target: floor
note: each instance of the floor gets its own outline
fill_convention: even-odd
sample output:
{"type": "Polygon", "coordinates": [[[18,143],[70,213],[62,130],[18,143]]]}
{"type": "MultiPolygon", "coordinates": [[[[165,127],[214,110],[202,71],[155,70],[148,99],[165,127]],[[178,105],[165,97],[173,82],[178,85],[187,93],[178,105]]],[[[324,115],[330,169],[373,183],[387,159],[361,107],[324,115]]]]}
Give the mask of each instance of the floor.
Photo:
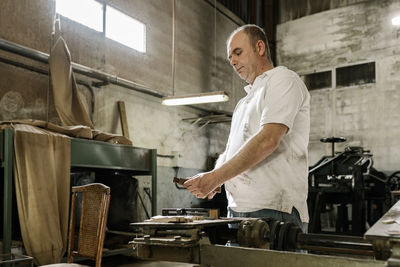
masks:
{"type": "MultiPolygon", "coordinates": [[[[144,261],[136,259],[132,257],[120,255],[116,255],[116,256],[107,257],[103,258],[102,263],[102,267],[157,267],[191,267],[200,266],[196,264],[173,262],[159,261],[155,262],[151,261],[144,261]]],[[[91,263],[89,262],[85,263],[80,263],[82,264],[92,266],[93,262],[91,263]]]]}

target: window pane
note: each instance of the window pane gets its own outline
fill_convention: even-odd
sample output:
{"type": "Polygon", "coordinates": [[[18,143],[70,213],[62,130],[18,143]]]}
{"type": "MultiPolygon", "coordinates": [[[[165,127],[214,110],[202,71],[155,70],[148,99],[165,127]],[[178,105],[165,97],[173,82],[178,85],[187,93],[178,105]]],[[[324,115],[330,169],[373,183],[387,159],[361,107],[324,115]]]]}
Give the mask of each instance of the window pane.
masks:
{"type": "Polygon", "coordinates": [[[303,79],[308,89],[309,90],[313,90],[325,88],[331,88],[332,84],[331,71],[326,71],[324,72],[319,72],[315,73],[307,74],[303,76],[303,79]]]}
{"type": "Polygon", "coordinates": [[[144,24],[136,20],[109,6],[107,6],[106,17],[106,37],[123,44],[136,50],[140,52],[146,52],[146,28],[144,24]]]}
{"type": "Polygon", "coordinates": [[[82,24],[95,30],[101,32],[103,31],[103,5],[100,3],[93,0],[56,0],[56,12],[70,19],[82,24]]]}
{"type": "Polygon", "coordinates": [[[372,83],[376,83],[375,72],[375,62],[368,63],[338,68],[336,70],[336,75],[337,87],[351,86],[372,83]]]}

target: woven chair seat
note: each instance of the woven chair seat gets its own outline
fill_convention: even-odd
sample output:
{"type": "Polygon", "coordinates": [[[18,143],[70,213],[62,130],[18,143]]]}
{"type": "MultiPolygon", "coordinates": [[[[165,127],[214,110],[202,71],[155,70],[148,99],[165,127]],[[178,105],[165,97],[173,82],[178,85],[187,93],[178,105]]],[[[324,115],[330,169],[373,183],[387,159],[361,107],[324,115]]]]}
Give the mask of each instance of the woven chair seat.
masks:
{"type": "Polygon", "coordinates": [[[58,263],[56,264],[43,265],[40,267],[89,267],[91,266],[84,265],[73,263],[58,263]]]}

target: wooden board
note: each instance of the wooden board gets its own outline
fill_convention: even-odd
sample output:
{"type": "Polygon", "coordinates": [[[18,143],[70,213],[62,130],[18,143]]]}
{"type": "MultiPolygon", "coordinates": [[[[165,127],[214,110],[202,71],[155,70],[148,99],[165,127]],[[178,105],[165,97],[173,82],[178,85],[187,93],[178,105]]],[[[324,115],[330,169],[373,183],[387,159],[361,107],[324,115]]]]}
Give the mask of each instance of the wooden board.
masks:
{"type": "Polygon", "coordinates": [[[126,112],[125,105],[124,101],[119,101],[117,102],[118,106],[118,109],[120,114],[120,118],[122,130],[123,136],[129,139],[130,139],[129,134],[129,129],[127,121],[127,117],[126,112]]]}

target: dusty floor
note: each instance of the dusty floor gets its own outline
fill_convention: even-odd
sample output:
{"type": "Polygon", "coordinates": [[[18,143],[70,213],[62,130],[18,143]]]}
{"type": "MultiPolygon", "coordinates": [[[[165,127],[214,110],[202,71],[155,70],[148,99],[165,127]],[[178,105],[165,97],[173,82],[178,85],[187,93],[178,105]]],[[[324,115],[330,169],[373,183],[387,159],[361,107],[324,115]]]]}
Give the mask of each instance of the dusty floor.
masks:
{"type": "MultiPolygon", "coordinates": [[[[103,258],[102,263],[102,267],[157,267],[189,267],[200,266],[196,264],[191,264],[185,263],[160,261],[156,262],[150,261],[143,261],[130,257],[121,255],[117,255],[115,256],[107,257],[103,258]]],[[[83,264],[87,265],[92,266],[93,262],[86,262],[83,264]]]]}

